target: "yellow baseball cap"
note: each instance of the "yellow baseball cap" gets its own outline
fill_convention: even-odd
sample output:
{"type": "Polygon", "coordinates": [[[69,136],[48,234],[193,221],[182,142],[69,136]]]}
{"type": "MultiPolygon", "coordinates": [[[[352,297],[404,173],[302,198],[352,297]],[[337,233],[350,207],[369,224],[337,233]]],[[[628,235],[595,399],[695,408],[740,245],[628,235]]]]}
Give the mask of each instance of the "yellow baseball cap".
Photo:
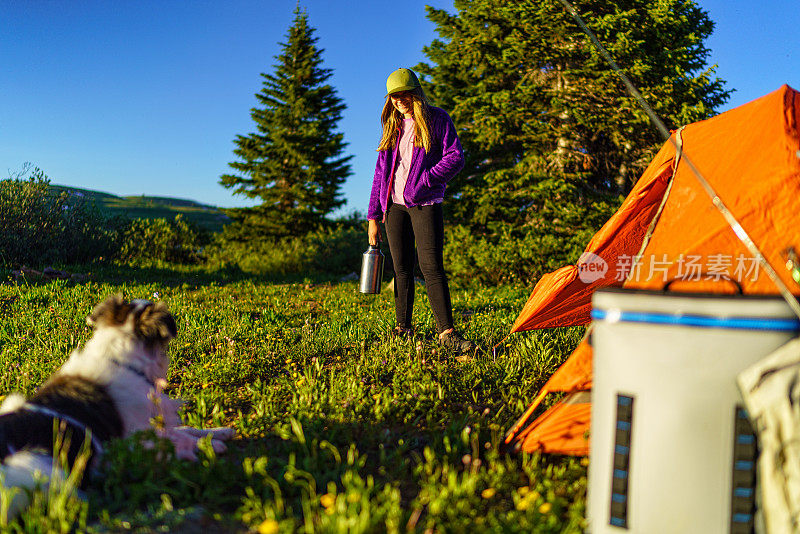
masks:
{"type": "Polygon", "coordinates": [[[390,74],[386,81],[387,95],[390,95],[397,92],[410,90],[420,88],[421,85],[415,73],[409,69],[405,68],[399,68],[390,74]]]}

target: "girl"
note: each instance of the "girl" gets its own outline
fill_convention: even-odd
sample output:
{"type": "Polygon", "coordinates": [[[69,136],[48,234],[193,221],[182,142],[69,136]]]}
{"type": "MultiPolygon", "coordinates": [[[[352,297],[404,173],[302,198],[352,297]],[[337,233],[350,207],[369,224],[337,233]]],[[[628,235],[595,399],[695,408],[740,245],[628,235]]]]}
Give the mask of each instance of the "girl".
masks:
{"type": "Polygon", "coordinates": [[[415,242],[420,266],[426,283],[428,296],[438,328],[440,344],[462,354],[474,349],[474,343],[464,339],[454,330],[450,295],[443,263],[444,228],[441,204],[447,184],[464,166],[463,152],[453,123],[446,111],[429,105],[415,72],[401,67],[387,78],[387,96],[381,115],[383,130],[368,209],[368,235],[370,244],[377,245],[381,238],[379,221],[384,221],[395,272],[396,335],[411,336],[414,293],[414,279],[413,275],[415,242]]]}

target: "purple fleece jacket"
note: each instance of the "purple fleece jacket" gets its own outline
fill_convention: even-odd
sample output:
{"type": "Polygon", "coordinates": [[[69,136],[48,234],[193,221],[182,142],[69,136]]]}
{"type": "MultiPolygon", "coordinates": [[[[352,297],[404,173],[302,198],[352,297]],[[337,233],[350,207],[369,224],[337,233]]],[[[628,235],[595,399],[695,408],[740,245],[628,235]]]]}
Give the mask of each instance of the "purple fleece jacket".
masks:
{"type": "MultiPolygon", "coordinates": [[[[429,154],[421,147],[414,147],[407,181],[403,195],[406,206],[413,207],[434,200],[443,198],[447,183],[464,167],[463,151],[452,120],[444,110],[436,107],[430,107],[431,150],[429,154]]],[[[398,142],[394,148],[379,152],[374,175],[367,216],[368,220],[383,220],[391,193],[394,173],[397,164],[398,142]]]]}

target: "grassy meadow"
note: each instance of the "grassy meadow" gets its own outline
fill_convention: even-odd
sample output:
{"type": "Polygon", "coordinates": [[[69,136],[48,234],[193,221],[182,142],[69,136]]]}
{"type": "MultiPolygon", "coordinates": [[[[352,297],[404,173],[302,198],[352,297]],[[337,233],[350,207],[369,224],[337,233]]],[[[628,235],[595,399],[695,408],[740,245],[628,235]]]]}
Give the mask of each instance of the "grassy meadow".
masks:
{"type": "Polygon", "coordinates": [[[179,334],[172,343],[168,393],[185,399],[184,422],[197,426],[232,425],[238,434],[223,456],[204,449],[197,464],[175,460],[167,446],[144,448],[139,438],[115,443],[108,449],[102,470],[81,500],[67,495],[38,501],[22,517],[24,524],[6,522],[0,509],[0,528],[6,531],[175,532],[580,532],[584,524],[587,461],[581,459],[498,453],[503,434],[580,339],[581,328],[517,334],[504,341],[493,358],[491,347],[501,341],[527,298],[528,287],[489,287],[452,291],[456,325],[484,349],[473,362],[459,363],[436,345],[434,322],[422,285],[418,289],[415,312],[416,339],[408,341],[388,337],[395,319],[390,291],[370,297],[357,293],[357,283],[305,279],[287,282],[225,276],[188,267],[178,269],[98,269],[83,283],[4,280],[0,287],[0,394],[18,391],[29,394],[91,335],[85,319],[94,305],[111,294],[165,301],[177,319],[179,334]]]}

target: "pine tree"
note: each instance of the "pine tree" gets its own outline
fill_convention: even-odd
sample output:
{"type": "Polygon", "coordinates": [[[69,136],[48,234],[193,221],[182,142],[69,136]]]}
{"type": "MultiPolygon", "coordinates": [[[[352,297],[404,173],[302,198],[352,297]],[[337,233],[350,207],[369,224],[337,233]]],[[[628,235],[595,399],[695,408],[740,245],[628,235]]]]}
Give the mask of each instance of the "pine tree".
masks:
{"type": "Polygon", "coordinates": [[[349,162],[352,156],[341,156],[345,146],[343,135],[334,131],[345,106],[333,87],[325,83],[333,71],[321,67],[323,50],[316,47],[315,30],[309,26],[307,13],[298,7],[287,37],[272,74],[263,74],[262,90],[255,95],[259,105],[251,110],[257,132],[236,136],[234,153],[240,160],[228,164],[236,173],[221,176],[220,183],[235,193],[263,201],[255,207],[224,210],[233,221],[225,228],[225,238],[238,241],[248,241],[265,237],[280,237],[302,235],[324,223],[326,215],[344,204],[340,191],[341,185],[351,173],[349,162]]]}
{"type": "MultiPolygon", "coordinates": [[[[426,91],[435,103],[450,110],[465,149],[467,165],[452,190],[457,200],[448,204],[456,220],[484,229],[510,222],[547,232],[571,232],[574,228],[600,225],[595,202],[606,193],[626,193],[663,141],[618,78],[558,0],[455,0],[456,14],[428,7],[428,17],[434,22],[441,37],[423,50],[434,65],[418,65],[426,91]]],[[[659,115],[672,128],[710,116],[730,96],[707,63],[708,51],[702,43],[713,31],[713,21],[691,0],[574,0],[577,10],[659,115]]]]}

